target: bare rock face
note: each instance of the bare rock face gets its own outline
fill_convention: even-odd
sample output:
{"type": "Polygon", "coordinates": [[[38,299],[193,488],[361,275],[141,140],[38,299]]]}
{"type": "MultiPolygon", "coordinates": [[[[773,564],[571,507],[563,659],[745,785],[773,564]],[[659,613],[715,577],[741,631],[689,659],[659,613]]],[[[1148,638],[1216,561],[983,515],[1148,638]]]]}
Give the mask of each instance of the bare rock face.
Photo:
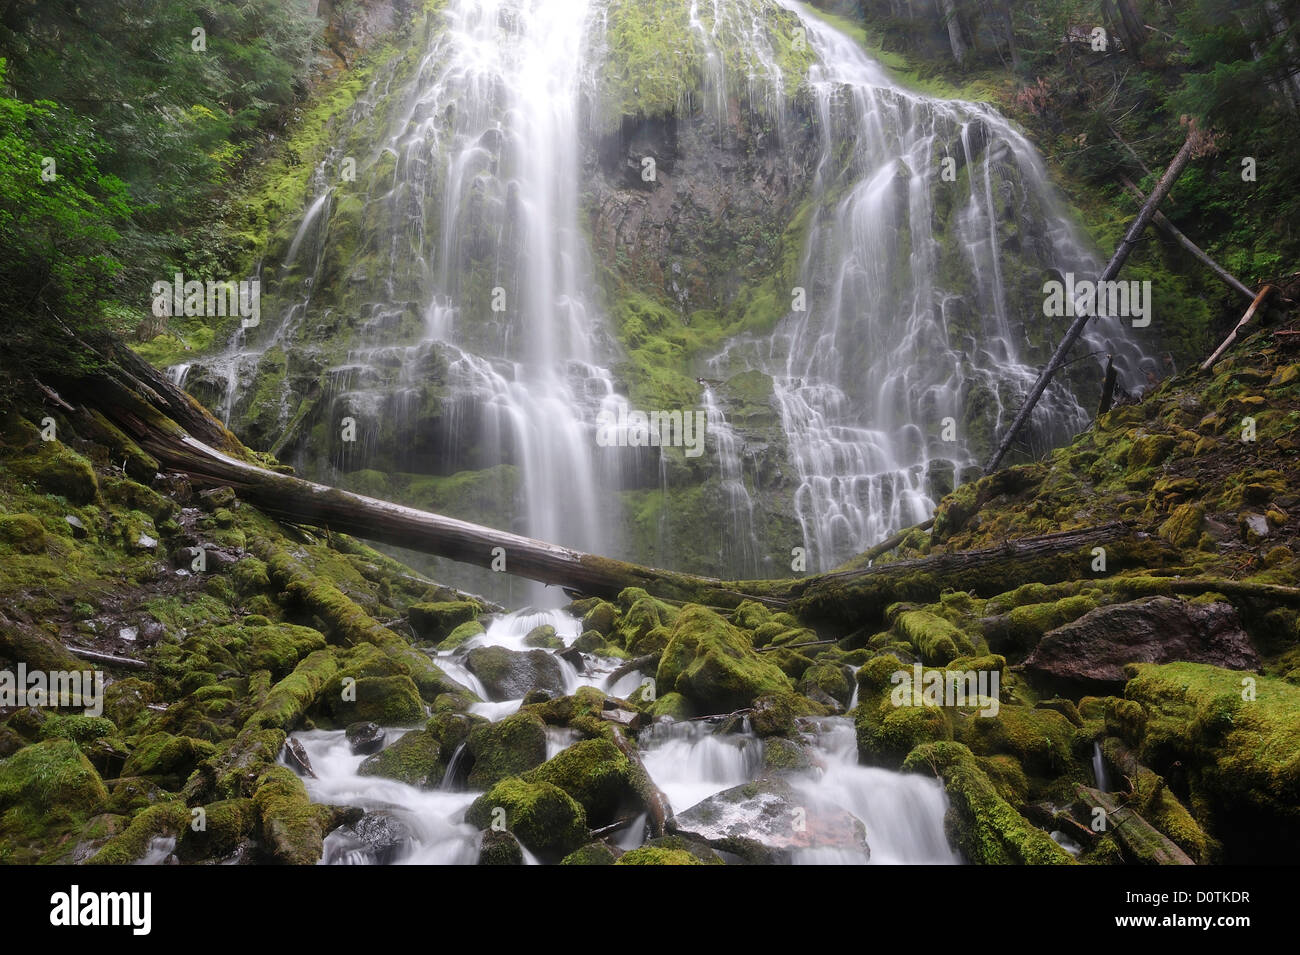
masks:
{"type": "Polygon", "coordinates": [[[1124,663],[1161,663],[1181,661],[1209,664],[1229,669],[1254,670],[1261,664],[1257,653],[1242,628],[1235,609],[1227,603],[1194,604],[1180,599],[1160,596],[1096,608],[1073,622],[1046,633],[1022,665],[1030,673],[1092,689],[1107,685],[1115,686],[1125,684],[1124,663]]]}

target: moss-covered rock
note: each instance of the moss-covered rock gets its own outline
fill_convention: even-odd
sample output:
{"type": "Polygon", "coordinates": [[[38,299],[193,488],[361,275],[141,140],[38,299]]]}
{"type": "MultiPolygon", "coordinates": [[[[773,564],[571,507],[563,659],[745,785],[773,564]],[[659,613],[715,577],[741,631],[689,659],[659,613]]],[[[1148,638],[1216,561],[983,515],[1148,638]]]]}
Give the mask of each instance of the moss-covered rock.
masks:
{"type": "Polygon", "coordinates": [[[921,745],[908,755],[903,767],[909,771],[932,773],[943,779],[951,804],[946,824],[951,838],[970,862],[985,864],[1071,864],[1074,860],[1043,831],[1033,826],[999,795],[996,788],[966,746],[953,742],[935,742],[921,745]]]}
{"type": "Polygon", "coordinates": [[[517,778],[507,778],[496,784],[489,792],[475,800],[466,812],[466,820],[477,827],[486,829],[503,820],[506,829],[531,851],[548,861],[556,861],[584,844],[589,839],[585,814],[580,804],[557,786],[543,782],[526,782],[517,778]],[[495,812],[499,808],[504,814],[495,812]]]}
{"type": "Polygon", "coordinates": [[[706,864],[686,850],[644,846],[627,852],[620,856],[614,864],[619,865],[701,865],[706,864]]]}
{"type": "Polygon", "coordinates": [[[102,779],[75,742],[63,738],[30,744],[0,763],[0,841],[11,849],[9,861],[19,863],[39,861],[49,844],[57,842],[58,835],[79,829],[87,819],[103,809],[109,795],[102,779]]]}
{"type": "Polygon", "coordinates": [[[1228,863],[1247,845],[1250,859],[1283,861],[1300,838],[1300,688],[1281,680],[1194,663],[1131,664],[1132,678],[1124,690],[1130,704],[1140,706],[1147,715],[1139,752],[1143,762],[1176,788],[1187,787],[1189,804],[1203,826],[1224,844],[1228,863]]]}
{"type": "Polygon", "coordinates": [[[519,775],[542,764],[546,759],[546,729],[542,718],[531,712],[519,712],[494,723],[478,725],[469,731],[466,750],[473,760],[468,779],[469,785],[476,789],[490,787],[506,777],[519,775]]]}
{"type": "Polygon", "coordinates": [[[442,758],[441,740],[426,730],[416,730],[403,734],[398,740],[379,752],[364,760],[358,770],[359,775],[383,777],[421,788],[435,788],[441,781],[447,768],[442,758]]]}
{"type": "Polygon", "coordinates": [[[629,759],[612,743],[604,739],[592,739],[576,743],[522,776],[523,780],[552,783],[562,789],[583,806],[590,826],[597,828],[609,824],[620,815],[621,810],[640,810],[641,804],[633,780],[633,768],[629,759]]]}
{"type": "Polygon", "coordinates": [[[56,441],[43,442],[39,450],[34,454],[9,460],[6,465],[12,475],[20,481],[28,481],[53,494],[62,496],[75,505],[91,504],[99,495],[98,481],[90,461],[56,441]]]}
{"type": "Polygon", "coordinates": [[[582,847],[567,855],[561,861],[561,865],[611,865],[615,863],[618,857],[614,850],[602,842],[594,842],[582,847]]]}
{"type": "Polygon", "coordinates": [[[326,694],[328,711],[337,725],[346,725],[356,722],[374,722],[384,726],[408,726],[421,722],[426,714],[419,690],[411,678],[405,675],[389,676],[361,677],[351,684],[339,682],[337,692],[326,694]]]}
{"type": "Polygon", "coordinates": [[[484,609],[478,604],[471,601],[447,601],[443,602],[424,602],[412,604],[407,610],[412,628],[420,639],[438,642],[443,640],[462,624],[476,620],[484,609]]]}
{"type": "Polygon", "coordinates": [[[122,771],[123,776],[138,776],[156,779],[169,779],[184,782],[199,763],[215,754],[217,748],[210,742],[160,732],[149,735],[137,741],[122,771]]]}
{"type": "Polygon", "coordinates": [[[764,693],[788,694],[793,692],[793,686],[783,672],[756,653],[747,637],[717,614],[703,607],[689,606],[681,612],[660,661],[656,679],[660,691],[680,693],[705,712],[725,712],[747,706],[764,693]]]}
{"type": "Polygon", "coordinates": [[[477,860],[477,865],[524,865],[523,851],[517,839],[509,831],[495,831],[489,829],[483,833],[477,860]]]}

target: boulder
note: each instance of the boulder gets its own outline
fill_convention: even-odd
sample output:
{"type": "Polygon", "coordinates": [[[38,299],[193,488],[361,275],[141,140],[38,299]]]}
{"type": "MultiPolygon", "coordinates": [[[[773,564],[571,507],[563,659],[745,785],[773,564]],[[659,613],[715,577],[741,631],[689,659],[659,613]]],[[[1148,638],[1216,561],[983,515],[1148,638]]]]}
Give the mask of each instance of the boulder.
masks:
{"type": "Polygon", "coordinates": [[[556,696],[563,696],[565,691],[563,671],[556,657],[544,650],[514,651],[498,646],[473,648],[466,656],[466,666],[483,684],[490,698],[495,701],[520,699],[533,689],[545,690],[556,696]]]}
{"type": "Polygon", "coordinates": [[[786,851],[805,849],[835,849],[862,854],[863,862],[871,855],[863,822],[850,813],[831,804],[815,802],[783,777],[765,776],[755,781],[728,789],[707,798],[676,816],[678,830],[706,840],[749,840],[771,849],[786,851]]]}
{"type": "Polygon", "coordinates": [[[458,627],[467,622],[476,620],[483,610],[481,606],[471,601],[419,602],[410,606],[408,612],[412,629],[419,638],[436,642],[442,641],[458,627]]]}
{"type": "Polygon", "coordinates": [[[424,729],[406,733],[390,746],[364,760],[358,770],[359,775],[382,777],[422,788],[435,788],[442,780],[446,767],[441,757],[441,748],[439,738],[424,729]]]}
{"type": "Polygon", "coordinates": [[[540,717],[530,712],[519,712],[494,723],[478,725],[469,731],[466,748],[473,761],[468,778],[469,787],[476,789],[487,788],[507,777],[519,775],[542,764],[546,759],[546,725],[540,717]]]}
{"type": "Polygon", "coordinates": [[[552,783],[562,789],[583,806],[590,826],[599,827],[609,824],[622,814],[641,812],[643,807],[634,785],[634,770],[630,760],[612,743],[604,739],[592,739],[576,743],[522,776],[523,780],[552,783]]]}
{"type": "Polygon", "coordinates": [[[477,865],[524,865],[523,851],[518,840],[510,832],[489,830],[483,834],[477,861],[477,865]]]}
{"type": "Polygon", "coordinates": [[[383,747],[385,739],[385,732],[374,722],[363,721],[351,724],[346,728],[345,735],[350,747],[351,752],[355,755],[369,755],[379,752],[383,747]]]}
{"type": "Polygon", "coordinates": [[[1256,670],[1261,660],[1241,626],[1236,610],[1228,603],[1196,603],[1160,595],[1126,603],[1101,606],[1070,623],[1046,633],[1024,662],[1025,671],[1060,682],[1072,689],[1097,690],[1113,689],[1125,682],[1124,663],[1163,663],[1177,660],[1208,664],[1234,670],[1256,670]]]}
{"type": "Polygon", "coordinates": [[[661,656],[656,677],[657,689],[663,693],[678,692],[706,713],[730,712],[750,705],[756,698],[765,694],[789,694],[794,690],[788,678],[778,667],[764,660],[753,648],[748,637],[717,614],[703,607],[690,606],[679,615],[668,643],[661,656]]]}
{"type": "Polygon", "coordinates": [[[482,829],[496,828],[500,823],[526,847],[545,861],[557,861],[586,843],[589,837],[585,814],[580,804],[558,787],[546,782],[528,782],[515,778],[507,778],[498,783],[487,793],[475,800],[466,812],[466,821],[482,829]]]}

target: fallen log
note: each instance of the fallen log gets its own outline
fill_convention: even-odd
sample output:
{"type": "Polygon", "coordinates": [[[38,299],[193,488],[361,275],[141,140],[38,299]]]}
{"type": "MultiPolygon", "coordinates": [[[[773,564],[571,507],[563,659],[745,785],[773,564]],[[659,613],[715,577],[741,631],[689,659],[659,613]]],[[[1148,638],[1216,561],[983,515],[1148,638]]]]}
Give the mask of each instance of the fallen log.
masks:
{"type": "MultiPolygon", "coordinates": [[[[1205,135],[1192,123],[1185,142],[1130,226],[1111,259],[1099,277],[1098,282],[1114,280],[1160,205],[1195,154],[1205,147],[1205,135]]],[[[1008,430],[984,468],[986,474],[996,470],[1003,458],[1010,449],[1020,431],[1029,419],[1037,403],[1080,336],[1091,315],[1087,309],[1083,314],[1078,314],[1029,393],[1008,430]]]]}
{"type": "Polygon", "coordinates": [[[1108,355],[1102,392],[1097,413],[1099,417],[1109,411],[1112,406],[1117,379],[1117,371],[1114,365],[1112,355],[1108,355]]]}
{"type": "Polygon", "coordinates": [[[1132,809],[1121,805],[1110,795],[1093,788],[1077,784],[1075,790],[1080,801],[1091,811],[1099,808],[1105,813],[1106,831],[1114,834],[1121,847],[1132,861],[1142,864],[1171,865],[1195,865],[1195,861],[1173,842],[1163,835],[1132,809]]]}
{"type": "Polygon", "coordinates": [[[1260,306],[1275,288],[1271,285],[1265,285],[1255,297],[1250,306],[1234,328],[1220,345],[1200,366],[1202,371],[1208,370],[1214,363],[1237,339],[1239,333],[1251,320],[1260,306]]]}
{"type": "Polygon", "coordinates": [[[116,667],[141,670],[148,669],[149,664],[145,661],[137,659],[118,656],[73,646],[65,645],[66,650],[80,658],[116,667]]]}

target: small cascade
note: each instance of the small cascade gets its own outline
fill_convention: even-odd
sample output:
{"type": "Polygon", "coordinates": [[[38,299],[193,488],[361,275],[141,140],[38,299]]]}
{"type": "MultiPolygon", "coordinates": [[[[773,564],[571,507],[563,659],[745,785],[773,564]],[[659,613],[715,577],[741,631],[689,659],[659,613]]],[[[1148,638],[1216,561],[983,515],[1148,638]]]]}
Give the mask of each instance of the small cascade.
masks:
{"type": "Polygon", "coordinates": [[[1092,759],[1092,767],[1097,788],[1103,792],[1111,792],[1110,782],[1104,759],[1100,742],[1094,741],[1092,759]]]}

